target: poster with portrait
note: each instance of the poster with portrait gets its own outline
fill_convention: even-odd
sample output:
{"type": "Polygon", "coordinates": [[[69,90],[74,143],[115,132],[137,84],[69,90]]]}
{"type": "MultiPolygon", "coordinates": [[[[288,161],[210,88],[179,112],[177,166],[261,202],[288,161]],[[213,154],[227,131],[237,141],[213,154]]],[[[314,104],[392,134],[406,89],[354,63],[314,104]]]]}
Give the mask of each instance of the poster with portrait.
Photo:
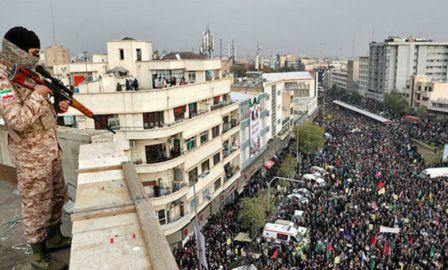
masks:
{"type": "Polygon", "coordinates": [[[250,99],[250,127],[249,125],[250,132],[250,157],[252,157],[256,154],[257,154],[260,149],[261,140],[260,136],[261,130],[260,110],[260,106],[258,98],[255,97],[250,99]]]}

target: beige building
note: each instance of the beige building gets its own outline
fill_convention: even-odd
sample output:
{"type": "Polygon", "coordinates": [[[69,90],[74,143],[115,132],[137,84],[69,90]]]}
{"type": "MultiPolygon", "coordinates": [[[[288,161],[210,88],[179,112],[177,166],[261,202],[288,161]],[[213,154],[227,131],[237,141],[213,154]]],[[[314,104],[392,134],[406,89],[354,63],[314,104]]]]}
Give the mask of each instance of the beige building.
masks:
{"type": "Polygon", "coordinates": [[[61,45],[57,45],[50,47],[46,48],[44,53],[45,61],[45,65],[47,66],[51,66],[67,64],[69,63],[69,52],[67,48],[65,48],[61,45]]]}
{"type": "Polygon", "coordinates": [[[408,102],[411,107],[417,107],[421,106],[426,107],[428,111],[432,111],[436,113],[448,113],[448,82],[434,82],[430,77],[424,76],[412,75],[410,79],[407,81],[406,86],[400,93],[405,96],[408,102]]]}
{"type": "MultiPolygon", "coordinates": [[[[230,94],[231,79],[225,66],[220,59],[211,59],[190,53],[174,53],[166,55],[157,60],[152,60],[152,45],[143,43],[138,46],[128,40],[108,42],[108,62],[94,63],[87,63],[88,66],[104,65],[106,71],[120,67],[137,76],[140,86],[139,91],[117,91],[117,84],[122,85],[124,78],[112,73],[99,69],[96,73],[103,79],[79,85],[75,97],[94,112],[100,120],[116,130],[117,134],[114,139],[122,145],[129,159],[133,161],[139,176],[146,190],[152,197],[151,201],[155,209],[155,213],[170,244],[178,245],[193,232],[191,222],[194,217],[194,207],[197,206],[201,223],[205,222],[207,217],[234,198],[240,172],[239,127],[239,103],[231,101],[230,94]],[[197,189],[194,197],[193,185],[197,189]]],[[[81,129],[99,129],[103,128],[76,110],[70,109],[68,115],[74,116],[75,126],[81,129]]],[[[68,67],[73,70],[72,64],[68,67]]]]}
{"type": "Polygon", "coordinates": [[[359,61],[353,60],[349,60],[347,63],[347,90],[349,91],[353,91],[357,90],[358,86],[359,76],[359,61]]]}

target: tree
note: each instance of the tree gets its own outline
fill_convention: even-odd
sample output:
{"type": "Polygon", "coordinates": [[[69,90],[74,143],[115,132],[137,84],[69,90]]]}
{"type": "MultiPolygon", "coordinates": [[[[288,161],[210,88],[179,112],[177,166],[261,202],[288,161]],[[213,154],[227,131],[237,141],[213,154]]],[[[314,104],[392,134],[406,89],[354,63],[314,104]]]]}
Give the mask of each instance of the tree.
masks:
{"type": "Polygon", "coordinates": [[[283,177],[290,178],[295,175],[297,167],[297,162],[295,158],[290,155],[288,155],[282,163],[279,171],[281,176],[283,177]]]}
{"type": "Polygon", "coordinates": [[[242,199],[241,205],[240,216],[242,224],[242,228],[247,230],[252,229],[258,230],[263,227],[266,221],[266,217],[270,215],[274,210],[274,204],[271,196],[268,191],[263,191],[258,193],[256,197],[247,197],[242,199]],[[251,228],[252,225],[255,228],[251,228]]]}
{"type": "Polygon", "coordinates": [[[428,114],[428,112],[427,108],[423,106],[419,106],[416,110],[416,114],[419,118],[423,119],[427,118],[428,114]]]}
{"type": "Polygon", "coordinates": [[[354,90],[350,92],[352,93],[351,94],[353,99],[356,104],[359,104],[362,100],[362,96],[358,91],[354,90]]]}
{"type": "Polygon", "coordinates": [[[324,143],[324,129],[321,127],[307,120],[305,123],[299,126],[294,126],[294,133],[297,137],[298,134],[299,146],[299,151],[304,154],[307,155],[311,154],[319,150],[323,147],[324,143]]]}
{"type": "Polygon", "coordinates": [[[409,112],[409,107],[408,103],[404,97],[403,97],[399,94],[395,92],[393,92],[389,94],[385,94],[384,99],[384,103],[385,107],[389,109],[393,112],[397,114],[404,114],[409,112]]]}

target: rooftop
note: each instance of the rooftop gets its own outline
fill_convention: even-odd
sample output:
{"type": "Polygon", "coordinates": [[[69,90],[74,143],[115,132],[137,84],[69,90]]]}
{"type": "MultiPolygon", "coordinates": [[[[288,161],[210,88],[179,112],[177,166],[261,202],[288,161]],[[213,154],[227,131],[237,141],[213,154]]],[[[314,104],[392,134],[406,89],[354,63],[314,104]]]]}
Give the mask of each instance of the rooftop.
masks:
{"type": "Polygon", "coordinates": [[[171,52],[171,53],[164,55],[163,55],[158,59],[161,60],[203,60],[208,59],[208,58],[202,55],[193,53],[194,52],[171,52]]]}
{"type": "Polygon", "coordinates": [[[310,73],[305,71],[306,72],[287,72],[271,73],[267,73],[263,74],[263,79],[269,82],[283,80],[296,80],[313,79],[313,77],[310,73]]]}

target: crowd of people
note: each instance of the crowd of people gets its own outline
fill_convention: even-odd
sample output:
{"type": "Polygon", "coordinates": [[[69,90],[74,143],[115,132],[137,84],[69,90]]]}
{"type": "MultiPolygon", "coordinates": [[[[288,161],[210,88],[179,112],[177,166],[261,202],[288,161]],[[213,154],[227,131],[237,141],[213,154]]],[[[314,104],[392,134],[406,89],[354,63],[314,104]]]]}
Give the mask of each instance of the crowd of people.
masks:
{"type": "Polygon", "coordinates": [[[159,89],[176,86],[179,85],[184,85],[188,83],[183,75],[180,79],[177,79],[176,76],[168,77],[169,78],[160,76],[159,77],[153,80],[153,87],[157,89],[159,89]]]}
{"type": "MultiPolygon", "coordinates": [[[[234,203],[223,208],[221,212],[211,217],[202,230],[205,237],[208,269],[230,269],[243,265],[253,265],[259,269],[448,269],[448,178],[430,178],[420,174],[425,167],[424,162],[411,142],[411,136],[421,136],[421,140],[430,140],[437,136],[444,142],[439,133],[441,126],[416,125],[412,126],[398,121],[385,125],[327,102],[327,107],[332,115],[332,121],[326,124],[326,141],[321,154],[304,157],[296,177],[309,172],[311,166],[316,165],[327,169],[324,179],[327,187],[291,185],[288,190],[275,189],[275,197],[281,202],[293,188],[305,187],[314,194],[306,205],[294,200],[281,204],[276,216],[266,222],[279,218],[291,220],[295,209],[305,211],[299,225],[308,228],[308,245],[299,247],[296,243],[277,244],[264,240],[260,231],[251,244],[234,241],[235,236],[242,231],[238,214],[240,199],[246,196],[253,196],[261,190],[267,188],[267,182],[277,173],[278,167],[286,155],[293,151],[287,148],[277,157],[276,165],[264,175],[257,173],[234,203]]],[[[181,269],[198,269],[194,239],[190,239],[183,248],[173,251],[181,269]]],[[[374,112],[388,114],[376,103],[363,103],[364,107],[374,112]]]]}

